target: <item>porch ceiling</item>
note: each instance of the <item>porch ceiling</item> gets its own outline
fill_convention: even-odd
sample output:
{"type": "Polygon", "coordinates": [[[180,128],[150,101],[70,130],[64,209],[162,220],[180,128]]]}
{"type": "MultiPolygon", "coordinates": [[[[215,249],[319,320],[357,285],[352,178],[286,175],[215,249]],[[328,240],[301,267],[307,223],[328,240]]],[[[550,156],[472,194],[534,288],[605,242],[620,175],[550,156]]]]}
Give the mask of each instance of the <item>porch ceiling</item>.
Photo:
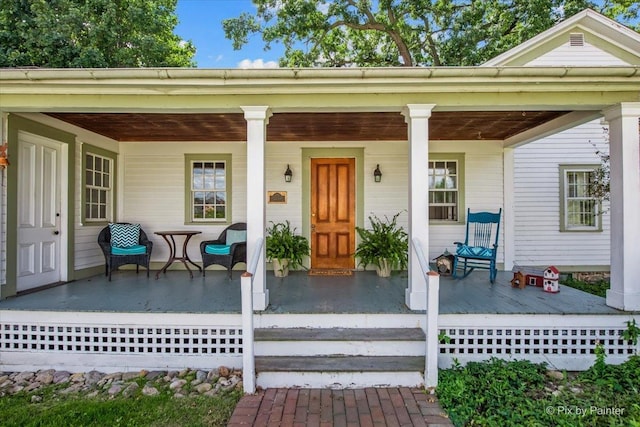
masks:
{"type": "MultiPolygon", "coordinates": [[[[246,141],[246,122],[242,113],[185,113],[181,114],[147,113],[47,113],[53,117],[118,141],[246,141]]],[[[404,116],[398,112],[356,112],[316,113],[276,113],[268,120],[267,135],[268,141],[372,141],[407,140],[408,134],[404,116]]],[[[568,113],[568,111],[458,111],[454,112],[434,112],[429,122],[430,140],[504,140],[568,113]]]]}

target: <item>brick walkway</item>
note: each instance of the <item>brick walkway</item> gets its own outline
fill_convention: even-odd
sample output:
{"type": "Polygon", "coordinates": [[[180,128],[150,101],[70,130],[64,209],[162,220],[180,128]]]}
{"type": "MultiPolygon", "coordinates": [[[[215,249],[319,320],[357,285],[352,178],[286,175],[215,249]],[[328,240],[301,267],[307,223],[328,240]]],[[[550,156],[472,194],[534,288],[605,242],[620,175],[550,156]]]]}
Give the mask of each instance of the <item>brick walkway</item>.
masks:
{"type": "Polygon", "coordinates": [[[338,390],[324,389],[267,389],[256,394],[244,396],[237,405],[229,423],[228,427],[253,426],[266,426],[281,427],[298,426],[302,427],[311,426],[425,426],[433,427],[453,425],[443,412],[435,396],[426,394],[422,389],[401,388],[375,388],[338,390]]]}

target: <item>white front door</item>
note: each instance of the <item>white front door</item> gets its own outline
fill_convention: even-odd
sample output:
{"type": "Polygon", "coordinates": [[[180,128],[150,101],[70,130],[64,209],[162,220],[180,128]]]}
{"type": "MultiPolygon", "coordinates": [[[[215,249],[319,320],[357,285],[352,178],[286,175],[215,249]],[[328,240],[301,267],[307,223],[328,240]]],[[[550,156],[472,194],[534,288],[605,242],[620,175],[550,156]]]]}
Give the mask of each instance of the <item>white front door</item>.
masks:
{"type": "Polygon", "coordinates": [[[62,143],[50,139],[24,132],[19,132],[18,193],[18,209],[17,292],[61,281],[61,179],[62,143]]]}

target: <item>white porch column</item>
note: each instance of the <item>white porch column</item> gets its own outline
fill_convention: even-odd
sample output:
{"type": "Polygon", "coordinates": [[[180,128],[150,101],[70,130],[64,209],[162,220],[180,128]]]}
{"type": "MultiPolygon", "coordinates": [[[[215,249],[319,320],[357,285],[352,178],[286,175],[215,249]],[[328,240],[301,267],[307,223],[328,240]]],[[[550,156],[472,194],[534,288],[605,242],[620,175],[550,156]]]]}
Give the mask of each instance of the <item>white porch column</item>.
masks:
{"type": "Polygon", "coordinates": [[[605,118],[609,123],[610,155],[611,241],[611,267],[610,288],[607,292],[606,301],[607,305],[624,310],[640,310],[640,145],[639,128],[640,102],[622,103],[604,111],[605,118]]]}
{"type": "MultiPolygon", "coordinates": [[[[404,113],[405,120],[408,124],[409,151],[409,242],[417,238],[426,252],[425,259],[429,260],[429,227],[428,204],[428,145],[429,139],[428,122],[435,104],[408,104],[404,113]]],[[[411,310],[426,310],[426,282],[413,246],[409,244],[409,281],[405,296],[406,304],[411,310]]]]}
{"type": "Polygon", "coordinates": [[[514,178],[515,174],[514,161],[514,148],[505,148],[503,154],[503,192],[504,196],[503,205],[503,231],[502,235],[504,240],[504,271],[512,271],[515,261],[515,246],[514,242],[515,234],[515,225],[514,178]]]}
{"type": "MultiPolygon", "coordinates": [[[[241,106],[247,123],[247,240],[247,260],[251,259],[255,250],[257,240],[264,237],[266,227],[265,162],[266,127],[270,114],[267,106],[241,106]]],[[[253,288],[253,310],[265,310],[269,302],[265,271],[266,270],[265,251],[263,246],[261,260],[258,264],[254,275],[253,288]]]]}

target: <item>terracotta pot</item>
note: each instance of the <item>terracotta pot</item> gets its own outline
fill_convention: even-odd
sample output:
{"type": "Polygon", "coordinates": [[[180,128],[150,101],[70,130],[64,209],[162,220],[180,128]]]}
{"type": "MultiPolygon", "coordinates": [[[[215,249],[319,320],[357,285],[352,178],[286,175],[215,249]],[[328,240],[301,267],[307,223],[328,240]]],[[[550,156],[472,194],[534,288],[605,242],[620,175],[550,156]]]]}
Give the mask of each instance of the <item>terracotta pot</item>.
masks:
{"type": "Polygon", "coordinates": [[[381,277],[389,277],[391,274],[391,266],[388,260],[386,259],[381,259],[379,263],[380,265],[381,266],[376,265],[376,271],[378,276],[381,277]]]}
{"type": "Polygon", "coordinates": [[[275,277],[284,277],[288,276],[289,272],[289,259],[273,259],[272,262],[275,277]]]}

